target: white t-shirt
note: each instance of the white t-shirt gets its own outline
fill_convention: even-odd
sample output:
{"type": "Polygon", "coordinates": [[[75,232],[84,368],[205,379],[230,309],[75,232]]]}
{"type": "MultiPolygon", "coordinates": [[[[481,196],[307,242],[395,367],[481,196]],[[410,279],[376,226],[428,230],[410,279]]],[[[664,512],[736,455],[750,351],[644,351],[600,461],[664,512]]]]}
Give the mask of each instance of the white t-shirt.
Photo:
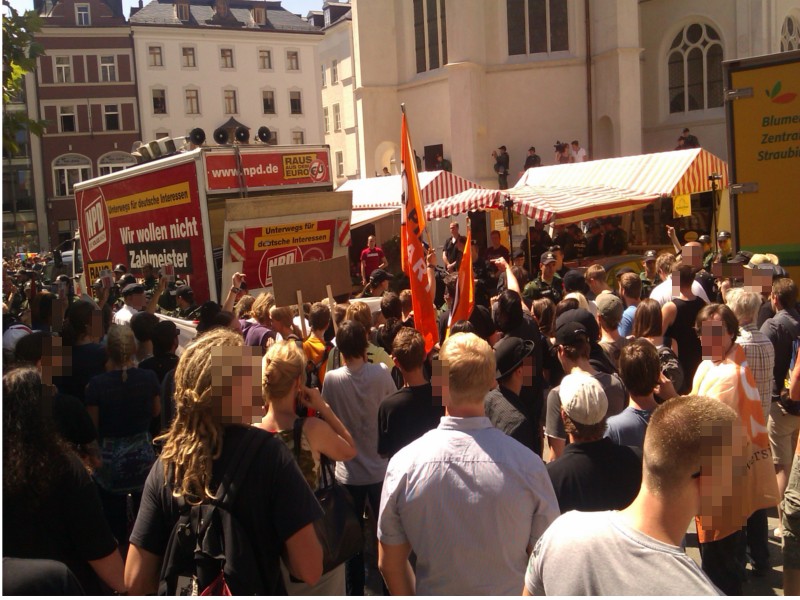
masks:
{"type": "MultiPolygon", "coordinates": [[[[668,278],[654,288],[650,295],[650,299],[657,300],[662,307],[668,302],[679,295],[675,293],[677,287],[673,290],[672,278],[668,278]]],[[[691,289],[693,294],[703,299],[706,303],[710,303],[708,296],[700,283],[694,280],[691,289]]]]}
{"type": "Polygon", "coordinates": [[[119,325],[129,325],[133,315],[137,314],[140,311],[126,304],[125,304],[115,313],[113,319],[113,323],[119,325]]]}
{"type": "Polygon", "coordinates": [[[586,161],[586,152],[584,148],[580,147],[577,151],[572,151],[572,155],[574,159],[574,162],[582,162],[586,161]]]}
{"type": "Polygon", "coordinates": [[[525,578],[525,587],[534,596],[654,596],[722,595],[695,562],[678,547],[659,541],[627,526],[616,511],[596,512],[571,511],[561,516],[553,523],[539,540],[531,554],[525,578]]]}

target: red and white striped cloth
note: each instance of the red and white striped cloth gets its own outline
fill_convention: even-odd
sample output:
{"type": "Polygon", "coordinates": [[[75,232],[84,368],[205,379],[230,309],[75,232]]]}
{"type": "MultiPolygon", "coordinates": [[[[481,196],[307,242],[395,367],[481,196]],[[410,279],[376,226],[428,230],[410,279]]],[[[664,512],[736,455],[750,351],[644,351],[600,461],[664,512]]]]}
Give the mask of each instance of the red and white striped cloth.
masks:
{"type": "MultiPolygon", "coordinates": [[[[385,177],[377,177],[355,180],[350,180],[342,184],[336,191],[351,191],[353,195],[353,210],[389,208],[399,208],[401,203],[402,185],[400,175],[385,177]]],[[[442,198],[448,197],[468,189],[481,187],[475,183],[452,173],[445,171],[428,171],[419,173],[419,179],[421,191],[421,199],[426,206],[442,198]]]]}

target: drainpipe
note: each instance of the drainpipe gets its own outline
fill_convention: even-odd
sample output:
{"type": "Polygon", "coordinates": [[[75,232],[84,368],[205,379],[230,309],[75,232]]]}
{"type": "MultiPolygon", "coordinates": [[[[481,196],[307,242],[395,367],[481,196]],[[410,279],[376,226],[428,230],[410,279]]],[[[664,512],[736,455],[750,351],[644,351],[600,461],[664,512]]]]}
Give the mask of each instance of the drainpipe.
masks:
{"type": "Polygon", "coordinates": [[[585,63],[586,75],[587,97],[587,135],[588,159],[594,158],[593,145],[593,107],[592,84],[592,64],[591,39],[590,0],[584,0],[585,12],[585,24],[586,56],[585,63]]]}

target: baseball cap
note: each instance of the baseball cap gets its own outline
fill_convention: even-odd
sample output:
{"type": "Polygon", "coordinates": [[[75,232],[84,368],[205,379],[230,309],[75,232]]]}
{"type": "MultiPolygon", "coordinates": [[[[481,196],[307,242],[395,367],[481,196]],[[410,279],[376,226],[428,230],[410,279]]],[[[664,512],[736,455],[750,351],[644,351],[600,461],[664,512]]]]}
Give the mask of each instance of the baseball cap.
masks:
{"type": "Polygon", "coordinates": [[[386,271],[382,269],[375,269],[370,276],[370,282],[374,285],[379,284],[385,281],[391,280],[394,277],[386,271]]]}
{"type": "Polygon", "coordinates": [[[711,243],[711,239],[709,235],[705,234],[704,234],[700,236],[699,236],[697,241],[701,243],[709,244],[711,243]]]}
{"type": "Polygon", "coordinates": [[[193,299],[193,291],[190,287],[186,285],[182,285],[177,288],[175,294],[176,296],[181,297],[185,299],[193,299]]]}
{"type": "Polygon", "coordinates": [[[644,260],[647,261],[656,260],[657,256],[657,252],[654,250],[647,250],[644,254],[644,260]]]}
{"type": "Polygon", "coordinates": [[[569,418],[580,425],[594,425],[601,422],[605,417],[608,410],[608,399],[602,387],[596,379],[587,373],[577,372],[565,376],[561,381],[559,394],[562,408],[569,418]]]}
{"type": "Polygon", "coordinates": [[[540,259],[541,264],[545,265],[550,264],[557,261],[555,260],[557,260],[555,256],[552,252],[546,252],[541,255],[541,261],[540,259]]]}
{"type": "Polygon", "coordinates": [[[719,241],[731,239],[731,233],[725,230],[720,230],[717,235],[717,240],[719,241]]]}
{"type": "Polygon", "coordinates": [[[596,297],[595,302],[598,310],[598,314],[612,321],[617,321],[621,318],[624,311],[624,307],[622,301],[614,294],[606,292],[607,293],[602,293],[596,297]]]}
{"type": "Polygon", "coordinates": [[[128,285],[137,283],[135,277],[131,274],[126,273],[119,278],[118,285],[123,288],[128,285]]]}
{"type": "Polygon", "coordinates": [[[113,272],[120,272],[124,273],[127,272],[127,266],[126,268],[122,263],[118,264],[114,267],[113,272]]]}
{"type": "Polygon", "coordinates": [[[516,249],[512,254],[512,259],[520,258],[524,257],[524,254],[522,250],[520,249],[516,249]]]}
{"type": "Polygon", "coordinates": [[[582,341],[588,340],[588,334],[586,328],[580,323],[576,321],[571,321],[560,324],[556,330],[556,341],[557,345],[562,345],[573,346],[582,341]]]}
{"type": "Polygon", "coordinates": [[[620,279],[622,275],[629,273],[637,273],[630,267],[626,266],[621,268],[616,272],[615,277],[618,281],[620,279]]]}
{"type": "Polygon", "coordinates": [[[577,269],[573,269],[564,274],[563,280],[563,285],[565,292],[569,293],[572,292],[576,292],[585,293],[587,290],[587,285],[583,273],[577,269]]]}
{"type": "Polygon", "coordinates": [[[565,323],[574,322],[580,323],[584,328],[590,342],[595,342],[599,339],[600,333],[599,326],[594,316],[586,309],[579,308],[566,311],[559,315],[556,322],[557,331],[560,326],[565,323]]]}
{"type": "Polygon", "coordinates": [[[495,344],[494,348],[496,360],[496,379],[502,379],[509,375],[521,365],[524,359],[532,354],[534,350],[534,342],[529,340],[523,340],[517,337],[505,337],[495,344]]]}
{"type": "Polygon", "coordinates": [[[122,293],[123,297],[134,294],[140,293],[144,293],[145,289],[143,285],[136,283],[132,283],[127,285],[122,289],[122,293]]]}

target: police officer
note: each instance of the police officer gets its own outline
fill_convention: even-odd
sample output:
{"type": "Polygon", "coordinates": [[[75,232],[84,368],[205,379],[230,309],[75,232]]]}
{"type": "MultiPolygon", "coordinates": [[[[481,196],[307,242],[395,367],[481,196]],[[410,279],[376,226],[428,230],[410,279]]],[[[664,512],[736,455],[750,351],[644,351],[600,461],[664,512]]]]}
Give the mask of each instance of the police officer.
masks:
{"type": "Polygon", "coordinates": [[[195,303],[193,291],[188,285],[182,285],[177,288],[175,292],[175,297],[177,308],[171,316],[189,320],[197,318],[200,307],[195,303]]]}
{"type": "Polygon", "coordinates": [[[525,300],[529,302],[542,297],[549,298],[556,304],[560,302],[564,295],[562,278],[556,273],[556,266],[557,260],[555,254],[549,251],[541,254],[540,265],[540,272],[537,278],[527,284],[523,291],[523,296],[525,300]]]}
{"type": "Polygon", "coordinates": [[[728,262],[733,256],[731,237],[730,231],[720,230],[717,235],[717,244],[718,250],[717,255],[714,260],[714,262],[728,262]]]}
{"type": "Polygon", "coordinates": [[[710,236],[706,234],[699,236],[697,241],[702,245],[703,251],[702,265],[704,270],[711,272],[711,267],[715,254],[712,247],[710,236]]]}
{"type": "Polygon", "coordinates": [[[638,274],[642,282],[641,299],[649,298],[651,292],[654,287],[660,283],[660,279],[657,274],[655,266],[656,262],[657,254],[655,250],[646,250],[642,264],[645,269],[638,274]]]}

